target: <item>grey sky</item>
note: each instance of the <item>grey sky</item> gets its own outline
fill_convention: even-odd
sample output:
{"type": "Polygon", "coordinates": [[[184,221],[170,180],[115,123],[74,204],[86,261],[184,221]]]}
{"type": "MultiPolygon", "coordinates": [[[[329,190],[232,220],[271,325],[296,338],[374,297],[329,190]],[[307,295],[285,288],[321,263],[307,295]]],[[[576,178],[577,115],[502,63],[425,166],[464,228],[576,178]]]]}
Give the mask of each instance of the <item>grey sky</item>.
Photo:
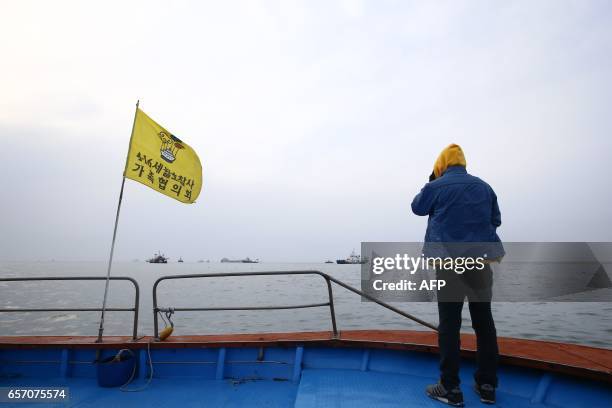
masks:
{"type": "Polygon", "coordinates": [[[410,214],[410,201],[426,181],[438,152],[452,141],[464,146],[469,171],[488,181],[498,193],[503,221],[499,234],[506,241],[612,241],[612,200],[609,158],[612,147],[612,3],[606,1],[432,2],[376,1],[300,2],[274,1],[192,2],[2,2],[0,16],[0,134],[3,181],[0,226],[0,259],[31,259],[104,260],[107,256],[135,101],[140,97],[142,109],[197,150],[204,166],[204,188],[196,205],[184,205],[128,179],[117,241],[117,259],[146,258],[159,248],[173,258],[204,259],[251,256],[271,261],[314,261],[344,257],[362,241],[415,241],[423,237],[426,220],[410,214]]]}

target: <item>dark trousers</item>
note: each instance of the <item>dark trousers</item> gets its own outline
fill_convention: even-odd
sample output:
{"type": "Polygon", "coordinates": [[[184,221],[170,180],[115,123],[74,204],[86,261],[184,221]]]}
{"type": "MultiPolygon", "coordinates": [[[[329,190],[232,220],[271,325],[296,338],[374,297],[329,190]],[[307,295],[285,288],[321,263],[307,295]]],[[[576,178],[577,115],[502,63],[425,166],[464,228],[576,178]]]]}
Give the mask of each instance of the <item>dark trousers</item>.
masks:
{"type": "Polygon", "coordinates": [[[477,370],[474,376],[477,384],[490,384],[497,388],[497,375],[498,349],[496,331],[491,310],[491,297],[492,273],[488,265],[485,270],[475,275],[464,274],[459,276],[453,271],[438,271],[438,279],[447,278],[447,286],[443,289],[449,289],[450,296],[438,298],[439,322],[438,340],[440,355],[441,382],[447,388],[452,388],[460,384],[459,374],[460,358],[460,330],[462,321],[463,297],[468,297],[472,326],[475,331],[477,340],[477,370]]]}

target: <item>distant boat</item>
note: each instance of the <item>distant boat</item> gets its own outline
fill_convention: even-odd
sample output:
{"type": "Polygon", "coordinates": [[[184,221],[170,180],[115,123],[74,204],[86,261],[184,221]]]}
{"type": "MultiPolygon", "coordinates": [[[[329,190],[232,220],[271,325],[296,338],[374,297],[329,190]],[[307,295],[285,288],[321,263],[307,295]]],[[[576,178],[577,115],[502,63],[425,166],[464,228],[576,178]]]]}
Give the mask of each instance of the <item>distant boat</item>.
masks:
{"type": "Polygon", "coordinates": [[[247,258],[239,260],[233,260],[226,258],[222,258],[220,262],[223,263],[259,263],[259,260],[257,259],[253,260],[248,257],[247,258]]]}
{"type": "Polygon", "coordinates": [[[156,253],[153,257],[147,260],[146,262],[151,263],[160,263],[166,264],[169,258],[165,257],[160,251],[160,253],[156,253]]]}
{"type": "Polygon", "coordinates": [[[180,257],[177,262],[182,263],[184,262],[182,258],[183,257],[180,257]]]}
{"type": "Polygon", "coordinates": [[[338,264],[364,264],[368,262],[368,261],[367,257],[361,258],[361,256],[356,254],[354,250],[353,250],[349,256],[345,259],[339,259],[335,262],[338,264]]]}
{"type": "Polygon", "coordinates": [[[326,264],[333,264],[334,262],[330,260],[325,261],[326,264]]]}

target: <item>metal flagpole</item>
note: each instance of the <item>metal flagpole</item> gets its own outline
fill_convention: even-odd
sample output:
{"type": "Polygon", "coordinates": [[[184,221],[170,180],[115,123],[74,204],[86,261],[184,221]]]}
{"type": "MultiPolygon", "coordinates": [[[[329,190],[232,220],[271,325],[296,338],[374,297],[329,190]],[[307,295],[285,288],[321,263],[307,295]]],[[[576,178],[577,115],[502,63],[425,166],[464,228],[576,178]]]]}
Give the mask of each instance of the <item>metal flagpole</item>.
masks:
{"type": "Polygon", "coordinates": [[[125,176],[127,169],[132,139],[133,137],[135,124],[137,116],[139,104],[139,100],[138,99],[136,106],[128,151],[126,158],[126,162],[123,174],[117,209],[110,252],[106,278],[104,295],[99,328],[97,342],[102,342],[102,338],[104,327],[104,320],[106,308],[110,277],[115,243],[120,212],[125,182],[125,176]]]}

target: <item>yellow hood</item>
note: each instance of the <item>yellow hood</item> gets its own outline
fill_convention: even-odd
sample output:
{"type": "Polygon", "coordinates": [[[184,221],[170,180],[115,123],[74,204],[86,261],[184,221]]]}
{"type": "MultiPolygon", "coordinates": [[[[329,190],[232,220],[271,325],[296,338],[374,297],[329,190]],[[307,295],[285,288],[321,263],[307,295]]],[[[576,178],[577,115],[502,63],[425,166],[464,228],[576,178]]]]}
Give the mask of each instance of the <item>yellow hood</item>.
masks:
{"type": "Polygon", "coordinates": [[[436,161],[434,165],[434,173],[436,178],[440,177],[447,169],[450,166],[460,165],[466,167],[466,162],[464,154],[460,146],[456,144],[450,144],[441,152],[436,161]]]}

